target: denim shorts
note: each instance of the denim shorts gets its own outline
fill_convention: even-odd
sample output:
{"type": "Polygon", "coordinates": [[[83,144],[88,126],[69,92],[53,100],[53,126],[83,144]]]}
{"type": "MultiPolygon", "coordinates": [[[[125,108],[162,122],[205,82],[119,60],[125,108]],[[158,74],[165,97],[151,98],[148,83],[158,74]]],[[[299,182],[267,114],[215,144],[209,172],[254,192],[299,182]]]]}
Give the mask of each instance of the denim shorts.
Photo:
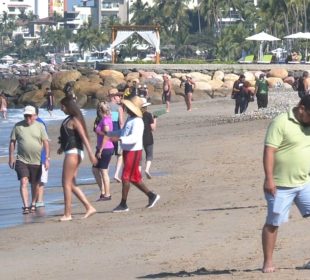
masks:
{"type": "Polygon", "coordinates": [[[265,192],[265,197],[267,201],[267,205],[268,211],[266,220],[266,224],[276,226],[278,226],[288,221],[289,216],[289,212],[293,202],[295,203],[300,212],[303,217],[308,217],[310,214],[310,182],[309,182],[301,186],[291,188],[283,187],[277,187],[277,191],[275,196],[265,192]]]}

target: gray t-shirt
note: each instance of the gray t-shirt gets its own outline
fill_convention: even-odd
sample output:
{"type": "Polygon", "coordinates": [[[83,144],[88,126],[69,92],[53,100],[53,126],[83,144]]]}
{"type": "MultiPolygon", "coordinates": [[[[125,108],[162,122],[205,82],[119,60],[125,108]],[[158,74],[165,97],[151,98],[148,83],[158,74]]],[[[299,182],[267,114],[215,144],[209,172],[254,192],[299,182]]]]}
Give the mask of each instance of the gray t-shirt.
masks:
{"type": "Polygon", "coordinates": [[[12,140],[16,140],[17,146],[17,155],[16,159],[21,161],[27,164],[31,164],[40,165],[41,163],[41,153],[43,145],[43,140],[49,140],[43,124],[36,121],[29,126],[25,120],[17,123],[14,127],[12,131],[10,139],[12,140]]]}

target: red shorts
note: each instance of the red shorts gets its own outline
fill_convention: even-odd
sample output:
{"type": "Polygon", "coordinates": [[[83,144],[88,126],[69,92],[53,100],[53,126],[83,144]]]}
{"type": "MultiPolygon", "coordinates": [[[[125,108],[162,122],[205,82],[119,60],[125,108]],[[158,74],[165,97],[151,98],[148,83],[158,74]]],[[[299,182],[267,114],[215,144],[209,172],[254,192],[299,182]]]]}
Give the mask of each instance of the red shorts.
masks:
{"type": "Polygon", "coordinates": [[[139,169],[139,163],[141,159],[142,155],[142,150],[137,150],[139,151],[123,151],[123,159],[124,165],[122,175],[122,181],[125,182],[129,182],[138,183],[142,181],[142,178],[141,173],[139,169]]]}

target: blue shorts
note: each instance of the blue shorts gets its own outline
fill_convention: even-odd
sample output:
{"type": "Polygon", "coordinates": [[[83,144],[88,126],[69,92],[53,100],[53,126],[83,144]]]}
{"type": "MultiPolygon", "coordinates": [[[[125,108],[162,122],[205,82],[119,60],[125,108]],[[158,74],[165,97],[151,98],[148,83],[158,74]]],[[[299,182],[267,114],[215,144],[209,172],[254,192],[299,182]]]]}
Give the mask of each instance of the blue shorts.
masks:
{"type": "MultiPolygon", "coordinates": [[[[104,169],[108,169],[111,158],[113,154],[114,149],[113,148],[111,149],[103,149],[101,155],[101,159],[97,158],[98,160],[98,162],[96,166],[94,166],[95,168],[104,169]]],[[[98,148],[96,151],[96,156],[98,152],[98,148]]]]}
{"type": "Polygon", "coordinates": [[[300,212],[303,217],[307,217],[310,216],[310,182],[309,182],[302,186],[291,188],[281,187],[277,187],[277,191],[275,197],[268,193],[265,193],[265,197],[267,201],[268,212],[266,220],[266,224],[269,225],[278,226],[288,221],[290,208],[293,202],[295,203],[300,212]]]}

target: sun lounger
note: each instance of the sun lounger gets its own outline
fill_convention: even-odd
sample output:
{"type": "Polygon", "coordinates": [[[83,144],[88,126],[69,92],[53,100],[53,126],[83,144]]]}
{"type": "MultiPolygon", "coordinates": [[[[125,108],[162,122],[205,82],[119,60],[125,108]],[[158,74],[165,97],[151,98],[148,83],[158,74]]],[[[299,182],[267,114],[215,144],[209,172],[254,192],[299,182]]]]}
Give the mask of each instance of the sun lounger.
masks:
{"type": "Polygon", "coordinates": [[[246,64],[253,63],[254,59],[254,55],[249,55],[245,57],[244,60],[240,60],[239,63],[244,64],[242,63],[246,64]]]}
{"type": "Polygon", "coordinates": [[[272,60],[272,57],[274,56],[270,55],[263,55],[263,57],[261,61],[257,61],[257,63],[266,64],[270,64],[272,60]]]}

